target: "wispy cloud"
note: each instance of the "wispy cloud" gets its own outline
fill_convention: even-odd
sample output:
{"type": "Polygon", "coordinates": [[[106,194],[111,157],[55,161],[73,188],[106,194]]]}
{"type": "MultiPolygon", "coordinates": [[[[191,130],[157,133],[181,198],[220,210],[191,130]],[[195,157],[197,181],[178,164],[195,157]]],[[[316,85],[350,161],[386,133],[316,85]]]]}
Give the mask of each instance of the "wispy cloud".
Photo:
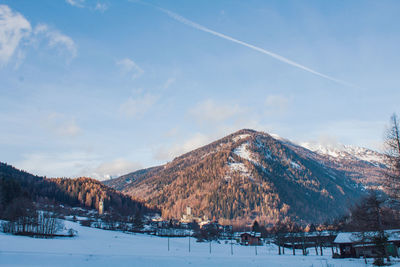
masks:
{"type": "Polygon", "coordinates": [[[4,5],[0,5],[0,67],[6,65],[10,59],[14,54],[19,45],[21,40],[29,36],[31,32],[31,25],[27,19],[24,16],[17,12],[12,11],[8,6],[4,5]]]}
{"type": "Polygon", "coordinates": [[[72,178],[81,176],[90,177],[101,180],[109,179],[110,178],[120,176],[144,167],[140,163],[122,158],[118,158],[113,160],[108,160],[102,159],[103,157],[93,152],[77,150],[71,150],[73,151],[57,152],[40,151],[23,154],[21,160],[15,163],[15,165],[22,169],[37,175],[47,176],[48,177],[67,177],[72,178]]]}
{"type": "Polygon", "coordinates": [[[70,54],[71,58],[72,58],[76,57],[77,53],[77,48],[75,43],[72,39],[72,38],[66,35],[61,33],[58,30],[52,29],[47,25],[42,23],[40,24],[39,24],[35,27],[34,34],[38,36],[43,35],[47,41],[48,42],[48,46],[52,48],[59,48],[63,50],[64,48],[70,54]]]}
{"type": "Polygon", "coordinates": [[[104,12],[108,9],[108,5],[104,3],[98,3],[100,2],[96,3],[96,4],[94,9],[101,12],[104,12]]]}
{"type": "Polygon", "coordinates": [[[168,78],[162,86],[161,88],[163,89],[167,89],[176,82],[176,78],[175,77],[171,77],[169,78],[168,78]]]}
{"type": "Polygon", "coordinates": [[[33,152],[24,154],[22,160],[15,163],[18,167],[34,174],[51,177],[72,177],[84,175],[86,173],[86,169],[99,164],[99,160],[93,155],[80,151],[69,151],[65,152],[33,152]]]}
{"type": "Polygon", "coordinates": [[[211,141],[211,137],[207,135],[205,135],[201,133],[197,133],[192,136],[186,140],[182,142],[182,141],[177,144],[167,147],[164,146],[157,149],[154,154],[154,158],[157,160],[164,161],[168,161],[187,152],[191,151],[207,144],[211,141]]]}
{"type": "Polygon", "coordinates": [[[121,69],[122,73],[126,75],[129,75],[133,78],[131,79],[135,79],[141,76],[144,72],[134,61],[128,58],[126,58],[116,61],[116,65],[121,69]]]}
{"type": "Polygon", "coordinates": [[[88,174],[90,176],[98,179],[101,180],[109,179],[115,177],[121,176],[139,169],[143,167],[140,163],[127,160],[122,158],[119,158],[108,162],[104,162],[102,163],[88,174]]]}
{"type": "Polygon", "coordinates": [[[55,134],[59,136],[66,137],[73,137],[79,135],[82,131],[82,130],[79,126],[74,118],[67,117],[66,115],[58,113],[50,113],[44,121],[44,123],[45,127],[55,134]]]}
{"type": "Polygon", "coordinates": [[[85,0],[66,0],[67,3],[73,6],[81,8],[84,8],[85,7],[84,3],[85,5],[85,0]]]}
{"type": "Polygon", "coordinates": [[[98,2],[94,5],[91,3],[94,1],[90,1],[88,2],[85,0],[66,0],[64,1],[72,6],[79,8],[86,8],[90,10],[98,11],[102,13],[106,11],[109,7],[109,5],[105,3],[99,2],[98,2]]]}
{"type": "Polygon", "coordinates": [[[154,106],[157,102],[159,98],[159,96],[148,93],[148,94],[143,95],[135,97],[136,98],[131,97],[123,103],[121,105],[119,110],[121,114],[122,114],[127,117],[130,117],[139,118],[142,116],[154,106]]]}
{"type": "Polygon", "coordinates": [[[221,122],[237,115],[244,111],[237,105],[233,105],[218,103],[211,99],[207,99],[207,100],[200,102],[191,109],[189,111],[189,115],[193,116],[197,121],[202,122],[212,122],[216,123],[221,122]]]}
{"type": "Polygon", "coordinates": [[[232,37],[210,29],[202,25],[196,23],[178,14],[166,9],[154,6],[152,6],[166,14],[173,19],[179,22],[196,29],[213,35],[229,41],[233,42],[251,49],[261,53],[269,56],[277,60],[308,72],[328,80],[350,87],[358,87],[350,83],[333,77],[317,71],[294,61],[280,55],[267,50],[248,43],[234,38],[232,37]]]}

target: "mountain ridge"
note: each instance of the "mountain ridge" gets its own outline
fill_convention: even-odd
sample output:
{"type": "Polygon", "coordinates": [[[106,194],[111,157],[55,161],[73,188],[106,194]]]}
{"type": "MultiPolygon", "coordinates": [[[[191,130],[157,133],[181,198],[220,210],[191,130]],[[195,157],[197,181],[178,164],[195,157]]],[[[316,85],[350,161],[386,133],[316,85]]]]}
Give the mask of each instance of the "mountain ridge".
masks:
{"type": "Polygon", "coordinates": [[[158,212],[158,209],[153,209],[142,202],[105,185],[99,181],[88,177],[82,177],[73,179],[67,178],[48,178],[34,175],[16,168],[5,163],[0,162],[0,216],[5,208],[13,201],[23,197],[40,204],[55,203],[75,207],[83,207],[89,209],[99,209],[100,200],[104,205],[105,212],[116,212],[122,215],[131,215],[137,212],[158,212]]]}
{"type": "Polygon", "coordinates": [[[133,172],[115,179],[103,182],[108,185],[132,196],[143,199],[148,203],[160,207],[164,218],[181,218],[186,206],[191,206],[195,216],[206,216],[228,222],[248,222],[255,219],[266,224],[289,219],[304,223],[330,220],[345,213],[350,205],[359,199],[368,187],[373,186],[377,175],[382,166],[376,166],[365,161],[353,159],[352,164],[358,163],[356,169],[343,165],[343,159],[335,159],[322,155],[282,138],[277,139],[268,134],[249,129],[243,129],[176,158],[167,164],[133,172]],[[369,180],[364,177],[366,170],[372,170],[369,180]]]}

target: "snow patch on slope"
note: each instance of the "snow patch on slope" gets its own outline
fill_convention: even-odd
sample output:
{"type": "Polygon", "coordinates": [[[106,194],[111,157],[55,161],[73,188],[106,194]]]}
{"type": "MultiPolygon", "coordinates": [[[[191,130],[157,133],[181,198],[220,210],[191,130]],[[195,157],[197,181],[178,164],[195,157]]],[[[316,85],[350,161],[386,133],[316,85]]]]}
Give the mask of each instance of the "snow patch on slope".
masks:
{"type": "MultiPolygon", "coordinates": [[[[247,168],[244,163],[240,162],[236,162],[234,158],[230,157],[229,160],[228,164],[230,171],[231,172],[229,173],[238,172],[242,175],[251,179],[252,179],[250,172],[247,168]]],[[[228,175],[226,176],[230,178],[230,176],[228,175]]]]}
{"type": "Polygon", "coordinates": [[[252,156],[251,158],[251,153],[248,147],[250,145],[247,143],[243,143],[243,144],[236,148],[233,152],[240,157],[245,159],[249,161],[253,161],[252,156]]]}
{"type": "Polygon", "coordinates": [[[293,168],[300,170],[302,169],[300,165],[292,161],[290,163],[293,168]]]}
{"type": "Polygon", "coordinates": [[[242,135],[238,135],[232,138],[233,141],[236,142],[240,140],[244,139],[251,136],[250,134],[240,134],[242,135]]]}
{"type": "Polygon", "coordinates": [[[239,162],[240,163],[236,162],[232,162],[228,163],[229,166],[232,171],[238,171],[242,173],[248,173],[248,170],[244,164],[239,162]]]}

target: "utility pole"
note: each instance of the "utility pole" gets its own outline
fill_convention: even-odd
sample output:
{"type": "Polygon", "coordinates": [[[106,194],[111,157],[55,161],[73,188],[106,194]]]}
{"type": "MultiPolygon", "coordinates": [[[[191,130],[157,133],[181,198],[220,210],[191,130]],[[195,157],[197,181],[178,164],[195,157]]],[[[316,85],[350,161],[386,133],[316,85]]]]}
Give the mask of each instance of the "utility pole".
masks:
{"type": "Polygon", "coordinates": [[[191,251],[191,247],[190,238],[190,234],[189,236],[189,244],[188,242],[189,254],[191,251]]]}
{"type": "Polygon", "coordinates": [[[233,255],[233,233],[231,236],[231,241],[230,239],[231,243],[230,241],[231,245],[231,255],[233,255]]]}

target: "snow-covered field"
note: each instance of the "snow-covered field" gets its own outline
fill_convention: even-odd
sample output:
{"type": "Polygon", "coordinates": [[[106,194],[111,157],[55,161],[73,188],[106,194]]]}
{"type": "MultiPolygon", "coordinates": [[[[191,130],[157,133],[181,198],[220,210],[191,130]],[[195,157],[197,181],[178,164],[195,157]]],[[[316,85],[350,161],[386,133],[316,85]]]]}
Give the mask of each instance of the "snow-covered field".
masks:
{"type": "Polygon", "coordinates": [[[73,238],[39,239],[27,237],[0,234],[0,266],[231,266],[308,266],[334,267],[345,266],[365,266],[362,259],[331,259],[330,249],[326,249],[323,256],[316,256],[314,249],[309,249],[310,255],[306,256],[299,255],[293,256],[290,250],[286,250],[286,255],[277,256],[277,247],[273,245],[257,247],[257,256],[255,247],[233,245],[233,255],[231,255],[231,245],[224,242],[219,243],[212,243],[210,255],[209,248],[209,243],[196,243],[194,237],[190,239],[191,245],[191,252],[188,248],[189,238],[170,238],[170,251],[168,251],[168,238],[164,238],[140,234],[127,234],[119,232],[83,227],[76,223],[65,221],[65,227],[71,227],[78,231],[78,236],[73,238]]]}

